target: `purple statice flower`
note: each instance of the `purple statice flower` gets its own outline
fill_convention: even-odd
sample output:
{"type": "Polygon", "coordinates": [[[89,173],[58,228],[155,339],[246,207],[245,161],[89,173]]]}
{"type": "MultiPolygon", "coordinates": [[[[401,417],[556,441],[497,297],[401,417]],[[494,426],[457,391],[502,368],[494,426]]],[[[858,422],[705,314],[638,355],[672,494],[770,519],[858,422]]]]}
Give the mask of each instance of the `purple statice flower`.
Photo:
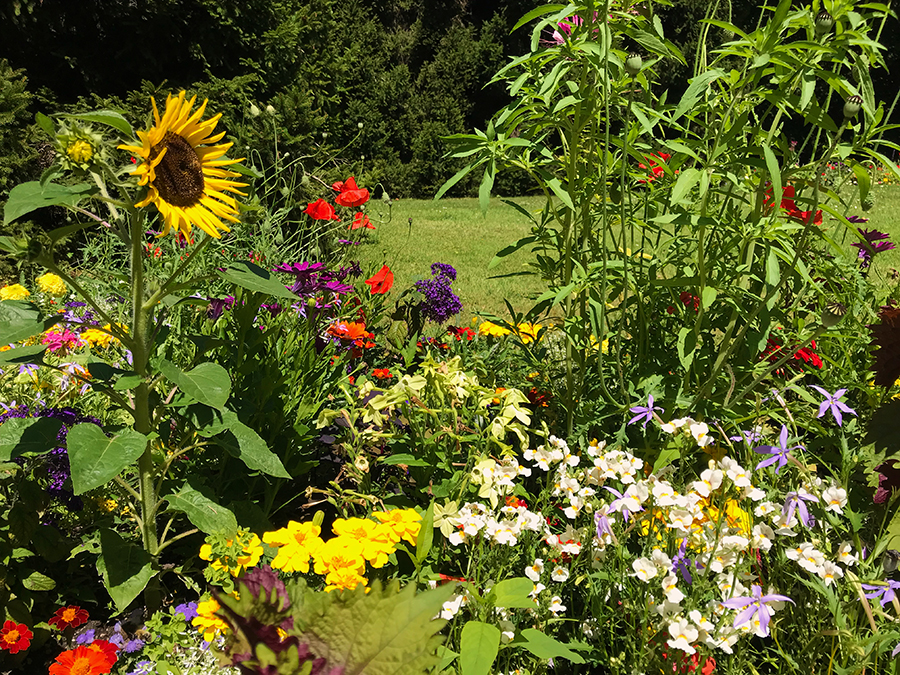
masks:
{"type": "Polygon", "coordinates": [[[123,648],[123,652],[131,654],[142,650],[145,644],[141,639],[135,638],[126,642],[123,648]]]}
{"type": "Polygon", "coordinates": [[[186,621],[190,621],[198,616],[197,609],[197,602],[189,602],[187,603],[183,603],[175,607],[175,613],[183,616],[186,621]]]}
{"type": "Polygon", "coordinates": [[[451,285],[457,275],[456,271],[451,265],[442,263],[432,263],[431,268],[432,278],[418,281],[414,285],[415,290],[421,293],[425,296],[418,306],[420,312],[427,319],[436,323],[443,323],[463,310],[461,299],[452,291],[451,285]]]}
{"type": "Polygon", "coordinates": [[[859,249],[858,257],[862,270],[869,267],[874,256],[879,253],[889,250],[894,249],[895,245],[891,241],[886,241],[890,235],[873,229],[871,231],[860,227],[859,234],[865,240],[862,242],[854,242],[850,245],[859,249]]]}
{"type": "Polygon", "coordinates": [[[809,513],[805,502],[818,502],[818,498],[814,495],[804,492],[799,492],[795,491],[787,493],[785,502],[782,513],[785,522],[789,523],[796,511],[804,525],[812,528],[815,524],[815,520],[809,513]]]}
{"type": "Polygon", "coordinates": [[[896,591],[900,589],[900,582],[888,579],[884,585],[861,584],[861,588],[874,592],[865,594],[867,598],[872,599],[879,598],[882,608],[897,597],[896,591]]]}
{"type": "Polygon", "coordinates": [[[756,447],[753,451],[758,454],[768,454],[772,456],[756,465],[755,469],[758,470],[777,463],[778,465],[775,470],[776,475],[788,462],[789,454],[793,449],[803,449],[803,445],[797,445],[787,448],[788,431],[787,426],[783,424],[779,439],[779,446],[764,445],[756,447]]]}
{"type": "Polygon", "coordinates": [[[76,636],[74,641],[76,645],[85,645],[89,644],[93,642],[95,638],[95,629],[87,629],[81,633],[76,636]]]}
{"type": "Polygon", "coordinates": [[[680,572],[684,580],[688,584],[692,584],[692,577],[690,570],[692,566],[690,561],[687,557],[687,537],[682,542],[676,555],[672,560],[672,574],[680,572]]]}
{"type": "Polygon", "coordinates": [[[67,308],[76,308],[85,307],[87,303],[80,301],[69,301],[71,302],[66,302],[64,306],[67,308]]]}
{"type": "Polygon", "coordinates": [[[653,419],[655,410],[660,414],[665,413],[665,410],[654,405],[654,398],[652,394],[648,396],[648,403],[646,407],[642,406],[632,406],[629,410],[636,415],[627,423],[630,425],[643,419],[643,428],[646,429],[647,423],[653,419]]]}
{"type": "Polygon", "coordinates": [[[229,310],[233,307],[235,300],[234,296],[229,295],[224,298],[207,298],[209,303],[206,312],[207,318],[214,321],[221,317],[225,310],[229,310]]]}
{"type": "Polygon", "coordinates": [[[741,609],[732,626],[736,628],[751,621],[754,616],[758,616],[762,636],[768,636],[768,626],[771,614],[766,604],[779,601],[786,602],[793,602],[789,597],[775,594],[762,595],[760,586],[754,584],[751,588],[751,596],[732,598],[721,603],[725,607],[732,609],[741,609]]]}
{"type": "Polygon", "coordinates": [[[856,416],[857,414],[855,411],[839,400],[846,392],[846,388],[839,389],[833,394],[828,393],[824,388],[814,385],[810,386],[826,398],[821,404],[818,411],[817,418],[823,417],[826,411],[830,409],[839,426],[842,426],[842,413],[847,413],[856,416]]]}

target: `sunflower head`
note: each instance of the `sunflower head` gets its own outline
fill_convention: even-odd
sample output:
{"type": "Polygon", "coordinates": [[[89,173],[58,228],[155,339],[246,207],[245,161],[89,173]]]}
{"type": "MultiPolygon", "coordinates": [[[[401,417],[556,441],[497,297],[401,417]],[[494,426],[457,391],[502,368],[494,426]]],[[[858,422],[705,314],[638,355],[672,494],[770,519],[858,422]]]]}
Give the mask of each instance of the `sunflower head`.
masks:
{"type": "Polygon", "coordinates": [[[223,158],[232,143],[219,144],[225,133],[213,134],[221,113],[202,122],[207,100],[192,112],[197,97],[187,100],[184,91],[177,96],[168,95],[164,112],[161,118],[153,98],[154,125],[147,131],[137,132],[143,145],[119,145],[142,160],[131,174],[139,177],[138,184],[147,187],[147,196],[135,206],[142,207],[155,204],[164,221],[161,237],[173,228],[188,237],[194,225],[216,238],[229,229],[223,221],[237,222],[238,203],[228,192],[243,195],[239,188],[247,184],[229,180],[240,174],[223,168],[241,161],[223,158]]]}
{"type": "Polygon", "coordinates": [[[94,164],[105,160],[108,156],[102,135],[98,133],[89,125],[73,122],[60,124],[54,143],[59,164],[65,169],[77,172],[84,172],[90,170],[94,164]]]}

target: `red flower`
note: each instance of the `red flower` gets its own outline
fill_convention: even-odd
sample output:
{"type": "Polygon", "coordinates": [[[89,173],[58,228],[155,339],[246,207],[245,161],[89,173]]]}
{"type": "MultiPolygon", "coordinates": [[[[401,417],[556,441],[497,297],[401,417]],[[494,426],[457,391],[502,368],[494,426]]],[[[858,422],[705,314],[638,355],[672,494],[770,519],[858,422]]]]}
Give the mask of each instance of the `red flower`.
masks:
{"type": "Polygon", "coordinates": [[[470,341],[474,339],[475,333],[470,327],[461,327],[449,326],[447,332],[456,337],[457,341],[463,340],[470,341]]]}
{"type": "Polygon", "coordinates": [[[103,654],[107,660],[109,670],[117,661],[117,652],[119,648],[118,646],[105,640],[94,640],[88,647],[103,654]]]}
{"type": "Polygon", "coordinates": [[[366,284],[370,285],[371,294],[386,294],[391,288],[394,281],[394,275],[386,264],[379,271],[369,279],[365,280],[366,284]]]}
{"type": "Polygon", "coordinates": [[[650,168],[651,172],[646,179],[639,180],[639,183],[654,182],[657,177],[662,176],[665,172],[664,168],[658,164],[657,158],[665,162],[672,156],[668,153],[655,153],[652,155],[647,157],[647,161],[652,166],[650,167],[642,163],[639,163],[638,167],[645,170],[650,168]]]}
{"type": "Polygon", "coordinates": [[[375,230],[375,226],[371,224],[370,220],[367,216],[360,212],[360,213],[355,214],[352,224],[347,229],[354,230],[362,228],[371,229],[375,230]]]}
{"type": "Polygon", "coordinates": [[[33,634],[25,624],[18,624],[12,620],[7,620],[0,631],[0,650],[4,650],[9,651],[12,655],[29,648],[33,634]]]}
{"type": "MultiPolygon", "coordinates": [[[[780,207],[787,212],[787,216],[804,224],[808,224],[811,218],[814,225],[821,225],[823,222],[822,210],[817,210],[813,218],[812,211],[802,211],[798,209],[794,200],[795,196],[795,189],[793,185],[787,185],[783,187],[782,199],[780,207]]],[[[771,206],[772,196],[771,187],[766,192],[765,206],[771,206]]]]}
{"type": "Polygon", "coordinates": [[[111,667],[106,656],[102,651],[85,646],[80,646],[73,650],[66,651],[58,655],[55,662],[49,668],[49,675],[103,675],[110,672],[111,667]]]}
{"type": "Polygon", "coordinates": [[[48,621],[49,624],[56,627],[62,631],[69,627],[77,627],[87,622],[89,615],[87,611],[77,606],[66,606],[58,609],[52,617],[48,621]]]}
{"type": "MultiPolygon", "coordinates": [[[[799,360],[821,369],[824,365],[822,359],[816,352],[817,346],[815,341],[811,341],[810,346],[799,349],[793,356],[793,360],[799,360]]],[[[778,339],[774,339],[770,337],[767,341],[767,346],[762,355],[762,357],[774,362],[780,360],[784,355],[784,348],[782,342],[778,339]]]]}
{"type": "Polygon", "coordinates": [[[336,215],[333,206],[321,198],[312,203],[309,203],[304,212],[312,218],[316,220],[340,220],[340,218],[336,215]]]}
{"type": "Polygon", "coordinates": [[[699,309],[700,298],[686,291],[682,291],[679,297],[683,304],[687,307],[693,306],[694,311],[697,312],[699,309]]]}
{"type": "Polygon", "coordinates": [[[350,176],[345,182],[336,182],[332,187],[340,193],[335,199],[337,204],[347,207],[357,207],[366,203],[369,199],[369,191],[366,189],[358,189],[354,176],[350,176]]]}
{"type": "Polygon", "coordinates": [[[373,370],[373,376],[377,379],[389,379],[393,377],[388,368],[383,368],[379,369],[377,368],[373,370]]]}

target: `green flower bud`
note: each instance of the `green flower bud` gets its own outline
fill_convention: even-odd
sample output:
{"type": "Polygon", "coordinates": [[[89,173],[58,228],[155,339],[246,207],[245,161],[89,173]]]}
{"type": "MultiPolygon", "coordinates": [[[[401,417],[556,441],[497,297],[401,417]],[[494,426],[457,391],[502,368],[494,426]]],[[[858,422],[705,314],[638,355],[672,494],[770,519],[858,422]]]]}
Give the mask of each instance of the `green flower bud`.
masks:
{"type": "Polygon", "coordinates": [[[265,110],[267,114],[272,115],[274,116],[276,112],[275,108],[271,105],[267,105],[265,110]]]}
{"type": "Polygon", "coordinates": [[[862,104],[862,98],[857,95],[852,95],[846,101],[843,110],[844,119],[850,119],[856,116],[860,111],[862,104]]]}
{"type": "Polygon", "coordinates": [[[634,77],[641,71],[643,63],[642,58],[639,53],[631,52],[625,62],[624,69],[629,76],[634,77]]]}
{"type": "Polygon", "coordinates": [[[815,23],[815,32],[818,37],[820,37],[831,31],[835,22],[833,17],[828,12],[823,10],[816,16],[815,23]]]}
{"type": "Polygon", "coordinates": [[[847,312],[847,308],[839,302],[832,302],[827,304],[821,318],[822,325],[828,328],[830,328],[838,324],[843,318],[847,312]]]}

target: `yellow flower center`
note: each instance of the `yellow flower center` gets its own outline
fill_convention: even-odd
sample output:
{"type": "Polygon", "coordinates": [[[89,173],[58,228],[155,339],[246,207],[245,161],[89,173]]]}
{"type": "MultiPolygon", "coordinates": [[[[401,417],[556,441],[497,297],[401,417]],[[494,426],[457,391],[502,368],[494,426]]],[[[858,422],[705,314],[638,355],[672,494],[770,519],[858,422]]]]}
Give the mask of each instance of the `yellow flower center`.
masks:
{"type": "Polygon", "coordinates": [[[201,161],[195,150],[187,140],[172,131],[167,131],[162,141],[151,149],[150,156],[151,162],[165,149],[165,154],[155,169],[156,177],[153,184],[162,199],[172,205],[179,207],[188,207],[197,204],[203,194],[205,185],[201,161]]]}
{"type": "Polygon", "coordinates": [[[82,657],[83,658],[76,659],[70,669],[70,675],[90,675],[91,669],[91,663],[89,659],[82,657]]]}
{"type": "Polygon", "coordinates": [[[19,639],[20,635],[18,630],[14,629],[6,633],[3,638],[6,643],[10,645],[14,645],[19,639]]]}
{"type": "Polygon", "coordinates": [[[88,141],[78,140],[68,146],[66,150],[67,154],[73,161],[81,163],[89,161],[93,155],[93,149],[88,141]]]}
{"type": "Polygon", "coordinates": [[[63,620],[67,622],[72,622],[76,617],[77,610],[73,608],[67,608],[63,611],[62,616],[63,620]]]}

